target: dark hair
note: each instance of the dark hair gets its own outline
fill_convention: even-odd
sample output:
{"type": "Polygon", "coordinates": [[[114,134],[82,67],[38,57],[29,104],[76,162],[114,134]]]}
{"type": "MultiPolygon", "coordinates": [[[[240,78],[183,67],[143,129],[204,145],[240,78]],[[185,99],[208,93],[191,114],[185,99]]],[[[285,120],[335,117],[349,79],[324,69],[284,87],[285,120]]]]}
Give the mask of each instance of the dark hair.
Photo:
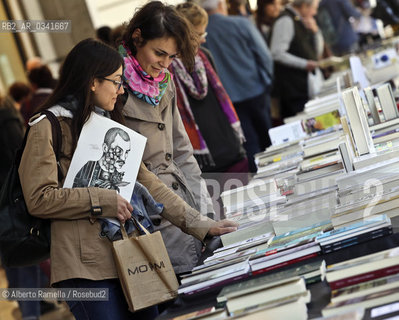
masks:
{"type": "Polygon", "coordinates": [[[122,39],[135,57],[137,51],[135,41],[131,38],[136,29],[141,29],[141,36],[143,40],[139,45],[141,46],[145,45],[147,41],[167,36],[175,39],[179,52],[180,57],[185,65],[191,69],[194,65],[194,60],[198,44],[198,35],[194,32],[190,22],[171,5],[166,5],[159,1],[151,1],[138,10],[130,21],[122,37],[122,39]]]}
{"type": "Polygon", "coordinates": [[[10,86],[9,91],[9,95],[13,98],[15,102],[20,103],[31,94],[31,90],[30,86],[29,86],[23,82],[18,82],[20,81],[16,82],[15,82],[10,86]]]}
{"type": "MultiPolygon", "coordinates": [[[[102,78],[108,76],[118,70],[123,64],[123,59],[115,49],[99,41],[90,38],[80,42],[70,51],[61,67],[58,84],[51,95],[39,109],[39,111],[49,108],[67,99],[73,98],[77,104],[76,110],[71,110],[73,114],[72,128],[73,144],[75,146],[83,126],[94,109],[94,106],[91,101],[92,93],[90,88],[95,78],[102,82],[102,78]]],[[[119,122],[123,122],[123,118],[120,107],[116,107],[111,114],[111,118],[119,122]]]]}
{"type": "Polygon", "coordinates": [[[28,80],[29,78],[30,83],[35,85],[39,88],[52,88],[52,90],[55,86],[55,80],[52,75],[51,70],[46,65],[42,65],[31,70],[28,75],[28,80]]]}
{"type": "Polygon", "coordinates": [[[122,129],[117,127],[112,127],[114,128],[110,128],[106,133],[104,139],[104,144],[105,142],[107,146],[109,146],[114,142],[117,135],[119,135],[124,141],[129,142],[130,142],[130,137],[127,132],[122,129]]]}
{"type": "Polygon", "coordinates": [[[112,29],[108,26],[104,26],[99,28],[96,30],[96,36],[98,40],[100,40],[109,45],[112,45],[112,29]]]}
{"type": "Polygon", "coordinates": [[[275,0],[257,0],[256,20],[256,24],[259,30],[262,24],[270,25],[268,24],[271,24],[272,20],[271,18],[266,16],[264,12],[264,8],[268,5],[270,5],[274,4],[275,0]]]}
{"type": "Polygon", "coordinates": [[[246,15],[251,15],[252,13],[250,5],[248,0],[229,0],[228,2],[227,0],[228,11],[228,15],[241,15],[240,7],[243,5],[244,5],[246,15]]]}
{"type": "Polygon", "coordinates": [[[111,34],[112,42],[112,46],[116,47],[117,48],[119,44],[122,40],[121,40],[126,27],[126,23],[125,23],[113,28],[111,34]]]}

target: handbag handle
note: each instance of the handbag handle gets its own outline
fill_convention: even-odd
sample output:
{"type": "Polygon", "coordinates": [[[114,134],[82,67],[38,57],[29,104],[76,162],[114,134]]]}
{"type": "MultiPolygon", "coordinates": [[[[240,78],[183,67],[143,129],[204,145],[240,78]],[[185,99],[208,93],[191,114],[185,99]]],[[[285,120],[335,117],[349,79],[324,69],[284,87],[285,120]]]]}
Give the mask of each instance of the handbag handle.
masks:
{"type": "MultiPolygon", "coordinates": [[[[146,235],[150,235],[151,233],[138,221],[136,217],[132,215],[132,218],[131,218],[137,229],[138,230],[142,229],[146,235]]],[[[128,235],[124,226],[120,220],[120,226],[122,237],[122,239],[128,239],[128,235]]]]}
{"type": "Polygon", "coordinates": [[[144,232],[146,235],[150,235],[151,234],[138,220],[133,214],[132,217],[133,222],[138,230],[141,228],[144,232]]]}

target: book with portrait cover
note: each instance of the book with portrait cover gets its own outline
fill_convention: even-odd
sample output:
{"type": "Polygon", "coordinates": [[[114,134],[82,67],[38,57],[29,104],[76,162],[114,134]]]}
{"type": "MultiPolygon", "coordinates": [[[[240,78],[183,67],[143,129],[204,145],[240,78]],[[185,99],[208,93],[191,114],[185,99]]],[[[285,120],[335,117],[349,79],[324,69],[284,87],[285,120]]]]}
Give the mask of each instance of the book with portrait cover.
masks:
{"type": "Polygon", "coordinates": [[[88,120],[83,126],[64,184],[63,188],[84,187],[97,187],[116,190],[120,195],[128,201],[130,201],[132,195],[147,139],[143,136],[132,130],[108,118],[99,115],[93,112],[88,120]]]}

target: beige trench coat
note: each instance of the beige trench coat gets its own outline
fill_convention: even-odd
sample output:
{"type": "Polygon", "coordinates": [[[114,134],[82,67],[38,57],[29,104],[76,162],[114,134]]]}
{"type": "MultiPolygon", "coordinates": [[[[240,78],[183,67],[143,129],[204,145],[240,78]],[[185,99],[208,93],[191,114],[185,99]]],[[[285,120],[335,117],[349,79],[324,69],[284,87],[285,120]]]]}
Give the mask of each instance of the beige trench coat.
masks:
{"type": "MultiPolygon", "coordinates": [[[[130,92],[123,111],[126,119],[126,126],[147,137],[147,142],[143,158],[144,163],[150,171],[154,173],[170,188],[190,205],[198,210],[204,215],[208,213],[214,213],[213,205],[206,187],[205,181],[201,178],[201,171],[193,155],[193,150],[180,116],[175,99],[175,87],[172,80],[168,85],[167,89],[158,106],[153,106],[134,96],[130,92]]],[[[201,244],[192,237],[185,234],[165,220],[159,227],[176,273],[188,272],[196,265],[201,249],[201,244]]]]}
{"type": "MultiPolygon", "coordinates": [[[[116,217],[117,211],[117,191],[90,187],[66,189],[62,188],[63,181],[58,181],[55,155],[53,151],[51,125],[47,119],[43,119],[31,127],[19,169],[19,174],[26,203],[30,213],[38,217],[51,219],[51,284],[71,278],[80,278],[98,280],[117,278],[117,273],[112,254],[110,241],[106,238],[100,236],[100,223],[91,214],[91,206],[102,206],[102,217],[116,217]]],[[[205,219],[166,187],[163,183],[142,164],[137,177],[138,181],[145,186],[157,201],[164,204],[163,217],[199,239],[203,239],[214,221],[209,219],[205,219]]],[[[72,135],[69,124],[72,119],[59,117],[62,131],[62,146],[60,163],[62,172],[66,175],[73,154],[72,145],[72,135]]]]}

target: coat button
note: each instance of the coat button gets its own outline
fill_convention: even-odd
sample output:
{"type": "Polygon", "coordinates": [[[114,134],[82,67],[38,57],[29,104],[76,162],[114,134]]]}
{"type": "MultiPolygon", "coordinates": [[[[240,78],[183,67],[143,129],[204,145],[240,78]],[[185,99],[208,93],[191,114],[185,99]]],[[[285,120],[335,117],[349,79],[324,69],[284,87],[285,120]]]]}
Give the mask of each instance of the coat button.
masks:
{"type": "Polygon", "coordinates": [[[172,157],[173,156],[169,153],[166,153],[165,157],[166,161],[170,161],[172,157]]]}
{"type": "Polygon", "coordinates": [[[172,188],[175,190],[178,190],[179,186],[178,182],[173,182],[172,184],[172,188]]]}
{"type": "Polygon", "coordinates": [[[162,131],[163,129],[164,131],[165,125],[166,124],[161,123],[158,124],[158,129],[162,131]]]}

